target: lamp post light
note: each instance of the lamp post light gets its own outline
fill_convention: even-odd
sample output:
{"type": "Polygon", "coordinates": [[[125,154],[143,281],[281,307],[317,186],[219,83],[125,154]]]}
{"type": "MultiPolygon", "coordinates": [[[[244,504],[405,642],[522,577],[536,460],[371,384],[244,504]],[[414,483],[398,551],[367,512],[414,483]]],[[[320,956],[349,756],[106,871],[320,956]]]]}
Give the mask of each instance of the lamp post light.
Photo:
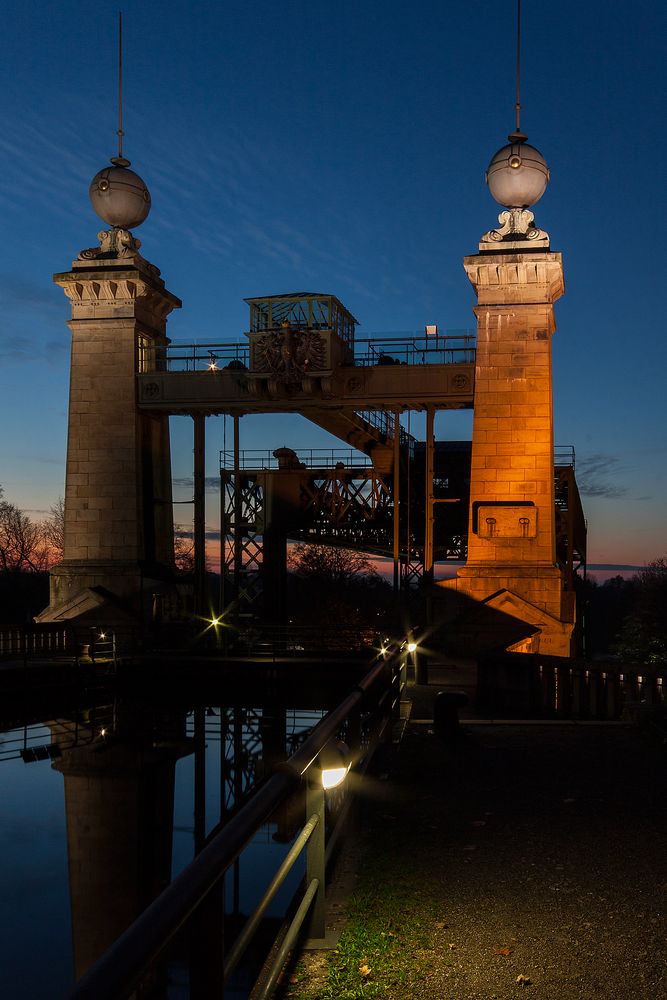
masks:
{"type": "Polygon", "coordinates": [[[320,752],[317,760],[310,767],[307,778],[306,793],[306,814],[308,819],[317,817],[317,822],[308,842],[306,853],[306,885],[310,886],[313,880],[317,880],[317,889],[312,906],[306,948],[320,948],[325,946],[326,931],[325,920],[326,838],[326,799],[327,793],[342,786],[351,768],[349,749],[341,740],[325,745],[320,752]]]}
{"type": "Polygon", "coordinates": [[[425,663],[423,653],[421,655],[419,649],[419,645],[412,637],[406,642],[406,647],[409,659],[412,664],[413,670],[413,678],[415,684],[424,684],[428,683],[425,663]]]}

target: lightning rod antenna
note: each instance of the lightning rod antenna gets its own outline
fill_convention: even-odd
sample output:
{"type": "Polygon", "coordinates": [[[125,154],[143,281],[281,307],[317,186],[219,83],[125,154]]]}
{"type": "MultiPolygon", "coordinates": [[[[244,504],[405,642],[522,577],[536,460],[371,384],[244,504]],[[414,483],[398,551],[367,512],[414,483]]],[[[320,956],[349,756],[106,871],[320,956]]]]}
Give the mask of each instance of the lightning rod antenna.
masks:
{"type": "Polygon", "coordinates": [[[123,139],[124,135],[123,126],[123,51],[122,28],[122,11],[118,11],[118,104],[119,126],[117,130],[118,142],[118,157],[112,157],[111,162],[118,166],[125,167],[130,166],[130,161],[123,156],[123,139]]]}
{"type": "Polygon", "coordinates": [[[527,136],[521,131],[520,122],[521,107],[520,96],[520,63],[521,41],[521,0],[517,0],[517,24],[516,47],[516,88],[515,111],[515,131],[509,136],[510,142],[526,142],[527,136]]]}
{"type": "Polygon", "coordinates": [[[517,0],[517,44],[516,67],[516,92],[515,115],[515,132],[520,133],[520,114],[521,110],[520,97],[520,53],[521,31],[521,0],[517,0]]]}

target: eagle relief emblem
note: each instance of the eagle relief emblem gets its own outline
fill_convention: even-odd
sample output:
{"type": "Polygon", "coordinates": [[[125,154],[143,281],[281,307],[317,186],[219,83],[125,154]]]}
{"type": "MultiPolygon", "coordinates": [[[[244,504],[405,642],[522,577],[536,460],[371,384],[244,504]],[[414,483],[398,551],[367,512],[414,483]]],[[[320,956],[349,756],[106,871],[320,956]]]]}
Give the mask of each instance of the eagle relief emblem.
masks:
{"type": "Polygon", "coordinates": [[[321,334],[308,328],[292,328],[290,322],[284,322],[279,330],[270,331],[264,336],[258,339],[255,350],[254,370],[271,372],[278,382],[296,385],[312,372],[323,369],[326,357],[325,344],[321,334]]]}

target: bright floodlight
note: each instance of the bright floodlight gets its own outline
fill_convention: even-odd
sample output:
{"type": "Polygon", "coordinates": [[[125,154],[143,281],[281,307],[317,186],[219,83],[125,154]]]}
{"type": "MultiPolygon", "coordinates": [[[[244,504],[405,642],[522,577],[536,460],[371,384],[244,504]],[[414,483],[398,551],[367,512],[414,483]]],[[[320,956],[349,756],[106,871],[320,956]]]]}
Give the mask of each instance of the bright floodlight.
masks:
{"type": "Polygon", "coordinates": [[[345,779],[350,769],[350,765],[333,768],[322,769],[321,774],[322,785],[325,790],[329,790],[339,786],[345,779]]]}
{"type": "Polygon", "coordinates": [[[417,644],[413,641],[412,641],[407,644],[407,649],[409,653],[413,653],[415,652],[417,648],[417,644]]]}
{"type": "Polygon", "coordinates": [[[337,740],[333,745],[329,744],[320,751],[319,760],[322,787],[325,791],[338,787],[345,779],[350,769],[349,749],[343,741],[337,740]]]}

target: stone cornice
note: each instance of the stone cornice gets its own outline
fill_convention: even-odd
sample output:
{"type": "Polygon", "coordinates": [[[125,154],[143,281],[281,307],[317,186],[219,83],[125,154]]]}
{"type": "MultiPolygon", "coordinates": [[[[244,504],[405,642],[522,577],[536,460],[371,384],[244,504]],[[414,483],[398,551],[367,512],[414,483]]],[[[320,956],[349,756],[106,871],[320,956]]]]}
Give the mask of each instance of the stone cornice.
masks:
{"type": "Polygon", "coordinates": [[[72,304],[73,319],[82,314],[89,316],[91,312],[108,315],[118,309],[126,310],[141,307],[164,319],[174,309],[181,307],[181,301],[166,289],[161,279],[138,268],[100,266],[89,268],[78,268],[72,271],[54,274],[53,281],[62,288],[72,304]]]}
{"type": "Polygon", "coordinates": [[[480,255],[464,257],[464,267],[471,283],[476,290],[479,305],[553,303],[564,294],[562,256],[559,252],[527,253],[480,255]]]}

